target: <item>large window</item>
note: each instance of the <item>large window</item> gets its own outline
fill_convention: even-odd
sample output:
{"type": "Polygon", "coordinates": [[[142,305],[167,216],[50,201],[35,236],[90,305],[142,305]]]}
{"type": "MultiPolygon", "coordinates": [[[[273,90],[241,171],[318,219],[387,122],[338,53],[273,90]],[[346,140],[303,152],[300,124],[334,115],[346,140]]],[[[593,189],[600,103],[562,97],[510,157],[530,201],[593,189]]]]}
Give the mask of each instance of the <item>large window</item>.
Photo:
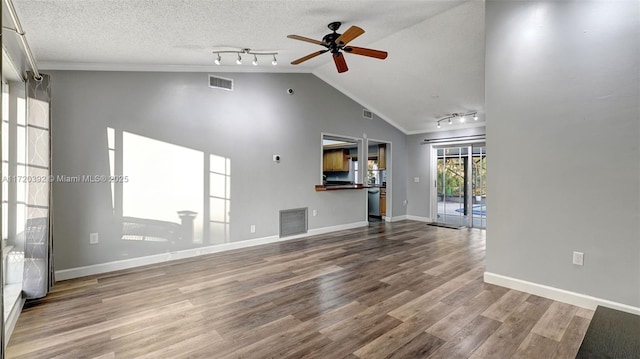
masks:
{"type": "Polygon", "coordinates": [[[18,83],[9,85],[3,81],[2,87],[2,236],[3,256],[2,260],[3,270],[3,297],[4,301],[3,316],[5,323],[21,298],[23,278],[25,239],[25,230],[27,210],[26,206],[27,200],[27,143],[26,139],[27,133],[26,118],[25,114],[26,104],[24,96],[24,84],[18,83]]]}

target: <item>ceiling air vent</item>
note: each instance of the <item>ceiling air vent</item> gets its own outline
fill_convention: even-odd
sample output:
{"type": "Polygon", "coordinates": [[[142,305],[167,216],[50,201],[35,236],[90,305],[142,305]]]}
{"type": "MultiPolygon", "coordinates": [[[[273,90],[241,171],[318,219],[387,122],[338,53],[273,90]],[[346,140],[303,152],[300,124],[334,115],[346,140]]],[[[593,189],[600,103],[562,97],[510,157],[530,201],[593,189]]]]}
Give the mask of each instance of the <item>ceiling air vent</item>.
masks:
{"type": "Polygon", "coordinates": [[[213,76],[214,75],[209,75],[209,87],[214,88],[221,89],[229,91],[233,91],[233,80],[231,79],[224,78],[213,76]]]}
{"type": "Polygon", "coordinates": [[[363,118],[368,119],[373,119],[373,113],[370,111],[366,109],[363,109],[363,115],[362,113],[363,118]]]}

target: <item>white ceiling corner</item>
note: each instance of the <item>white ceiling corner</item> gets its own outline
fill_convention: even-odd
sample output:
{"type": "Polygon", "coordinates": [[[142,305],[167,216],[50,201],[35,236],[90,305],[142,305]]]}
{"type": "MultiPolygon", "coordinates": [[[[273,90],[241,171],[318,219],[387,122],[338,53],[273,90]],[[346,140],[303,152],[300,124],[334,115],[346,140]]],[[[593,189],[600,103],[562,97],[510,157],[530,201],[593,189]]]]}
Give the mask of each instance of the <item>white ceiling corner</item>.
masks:
{"type": "Polygon", "coordinates": [[[272,1],[195,0],[191,1],[157,0],[140,1],[122,0],[99,1],[91,0],[58,1],[54,0],[13,0],[33,53],[41,69],[90,70],[243,72],[311,72],[407,134],[434,131],[436,119],[454,112],[478,111],[484,120],[484,0],[411,0],[389,1],[367,0],[297,1],[276,0],[272,1]],[[318,39],[330,32],[326,25],[333,21],[343,21],[340,33],[353,24],[361,27],[367,32],[350,43],[355,46],[366,47],[388,51],[390,56],[385,61],[349,54],[345,55],[350,71],[338,74],[329,54],[324,54],[297,66],[289,65],[291,61],[323,48],[313,44],[289,39],[285,35],[292,34],[318,39]],[[223,66],[213,65],[214,50],[229,47],[278,52],[278,66],[271,66],[271,58],[259,57],[260,66],[252,66],[248,56],[242,65],[235,65],[235,54],[222,55],[223,66]]]}

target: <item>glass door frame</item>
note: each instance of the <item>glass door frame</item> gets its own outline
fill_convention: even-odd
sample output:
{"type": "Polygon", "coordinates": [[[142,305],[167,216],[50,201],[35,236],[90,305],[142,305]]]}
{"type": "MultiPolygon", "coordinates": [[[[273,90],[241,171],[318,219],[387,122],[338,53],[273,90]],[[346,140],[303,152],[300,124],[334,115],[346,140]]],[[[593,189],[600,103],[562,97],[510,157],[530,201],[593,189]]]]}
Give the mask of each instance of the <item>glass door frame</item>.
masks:
{"type": "MultiPolygon", "coordinates": [[[[479,138],[477,139],[462,141],[440,141],[429,144],[430,156],[430,199],[430,210],[432,222],[437,222],[438,214],[438,198],[437,181],[438,171],[437,167],[438,159],[438,149],[450,147],[468,147],[465,171],[467,175],[464,180],[465,206],[468,210],[467,218],[464,224],[469,228],[473,228],[473,201],[474,197],[473,192],[473,148],[477,145],[482,145],[485,149],[482,155],[486,158],[486,138],[479,138]]],[[[483,215],[485,224],[486,222],[486,215],[483,215]]]]}
{"type": "Polygon", "coordinates": [[[486,158],[487,154],[486,149],[486,141],[472,144],[471,147],[471,176],[470,180],[471,184],[470,188],[471,192],[469,197],[472,205],[471,210],[471,223],[476,219],[480,222],[480,226],[472,226],[478,228],[486,228],[486,158]],[[478,215],[474,214],[473,204],[474,198],[476,195],[474,192],[476,184],[476,172],[473,170],[474,158],[478,158],[480,166],[482,167],[483,161],[485,166],[484,173],[484,177],[481,182],[480,187],[485,189],[484,194],[481,194],[480,200],[476,202],[480,205],[480,214],[478,215]],[[474,151],[474,148],[479,148],[480,151],[477,155],[474,151]],[[484,204],[483,201],[483,195],[484,197],[484,204]]]}

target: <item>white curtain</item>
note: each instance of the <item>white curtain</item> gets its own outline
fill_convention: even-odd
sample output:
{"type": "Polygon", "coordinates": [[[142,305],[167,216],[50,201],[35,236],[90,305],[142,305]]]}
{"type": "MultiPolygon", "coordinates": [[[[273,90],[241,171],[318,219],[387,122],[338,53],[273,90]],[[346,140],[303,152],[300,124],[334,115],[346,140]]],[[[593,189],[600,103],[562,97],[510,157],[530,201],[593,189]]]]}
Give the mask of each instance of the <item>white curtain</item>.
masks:
{"type": "Polygon", "coordinates": [[[26,140],[27,150],[26,154],[27,186],[25,234],[23,291],[27,299],[45,297],[54,282],[51,233],[50,226],[51,184],[49,180],[51,159],[50,152],[51,147],[50,132],[50,75],[40,74],[42,79],[35,79],[33,72],[27,72],[28,77],[26,87],[26,140]]]}

